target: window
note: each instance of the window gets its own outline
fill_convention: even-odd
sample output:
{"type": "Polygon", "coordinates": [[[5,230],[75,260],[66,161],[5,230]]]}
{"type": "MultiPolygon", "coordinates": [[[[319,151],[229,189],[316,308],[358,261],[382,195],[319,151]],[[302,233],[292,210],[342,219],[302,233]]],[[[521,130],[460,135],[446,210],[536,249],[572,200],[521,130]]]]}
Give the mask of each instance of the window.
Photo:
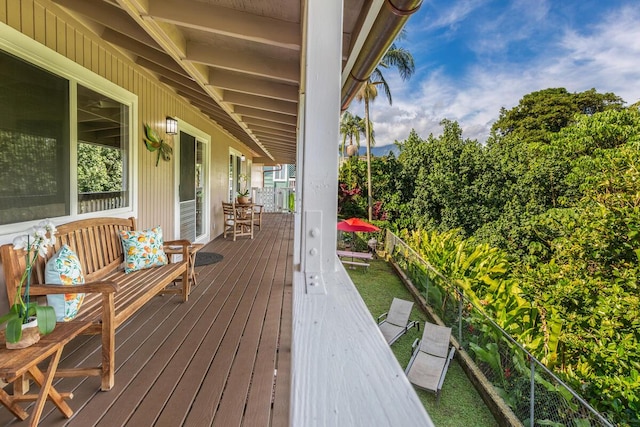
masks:
{"type": "Polygon", "coordinates": [[[69,119],[69,81],[29,64],[9,54],[0,53],[0,88],[1,95],[0,109],[0,225],[41,219],[44,213],[48,216],[64,216],[69,214],[69,172],[70,168],[69,119]]]}
{"type": "Polygon", "coordinates": [[[24,224],[13,227],[14,224],[33,222],[46,218],[75,217],[98,211],[115,211],[108,214],[132,212],[133,137],[131,129],[137,97],[32,40],[24,40],[17,36],[13,43],[6,43],[0,39],[0,235],[24,228],[24,224]]]}
{"type": "Polygon", "coordinates": [[[240,192],[243,192],[250,189],[251,181],[250,173],[247,172],[247,160],[243,158],[244,156],[232,149],[230,149],[229,160],[229,201],[232,202],[240,192]]]}
{"type": "Polygon", "coordinates": [[[274,173],[274,181],[285,181],[287,178],[287,169],[286,165],[279,165],[275,168],[274,173]]]}
{"type": "Polygon", "coordinates": [[[122,104],[83,86],[78,84],[77,120],[78,150],[77,172],[78,192],[78,213],[86,213],[121,208],[129,206],[126,184],[127,180],[127,155],[129,143],[128,118],[128,106],[122,104]]]}

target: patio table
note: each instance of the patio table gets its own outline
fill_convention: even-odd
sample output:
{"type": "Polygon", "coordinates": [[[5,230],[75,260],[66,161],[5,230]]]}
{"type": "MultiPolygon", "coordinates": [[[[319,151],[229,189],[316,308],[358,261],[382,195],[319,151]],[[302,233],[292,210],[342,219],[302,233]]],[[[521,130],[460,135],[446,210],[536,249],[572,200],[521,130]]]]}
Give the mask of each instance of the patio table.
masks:
{"type": "MultiPolygon", "coordinates": [[[[30,426],[37,426],[43,411],[46,400],[50,399],[58,408],[66,418],[70,418],[74,411],[67,404],[64,400],[73,398],[73,393],[59,393],[52,384],[64,346],[70,341],[86,330],[91,326],[91,322],[77,321],[58,323],[52,333],[41,337],[40,341],[29,347],[21,349],[8,349],[3,346],[0,350],[0,377],[9,383],[21,379],[24,374],[29,373],[35,382],[40,386],[39,394],[16,394],[14,386],[14,394],[10,395],[4,390],[0,388],[0,402],[12,413],[21,420],[25,420],[29,415],[18,403],[22,401],[36,401],[31,415],[30,426]],[[46,374],[41,371],[37,365],[48,358],[50,359],[46,374]]],[[[2,331],[0,341],[5,342],[4,331],[2,331]]]]}
{"type": "MultiPolygon", "coordinates": [[[[198,251],[204,247],[204,244],[198,243],[192,243],[188,248],[189,255],[188,264],[188,268],[190,284],[190,288],[191,288],[197,285],[197,274],[195,271],[195,262],[196,256],[198,251]]],[[[182,255],[182,246],[168,246],[165,251],[171,261],[173,255],[182,255]]],[[[181,280],[179,277],[178,281],[181,280]]]]}

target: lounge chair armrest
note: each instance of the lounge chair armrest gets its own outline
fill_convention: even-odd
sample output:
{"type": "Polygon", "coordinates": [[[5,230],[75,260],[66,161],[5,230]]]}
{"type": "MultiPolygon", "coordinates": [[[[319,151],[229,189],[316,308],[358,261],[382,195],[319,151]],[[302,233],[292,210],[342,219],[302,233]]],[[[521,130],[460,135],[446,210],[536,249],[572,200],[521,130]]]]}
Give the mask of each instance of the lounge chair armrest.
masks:
{"type": "Polygon", "coordinates": [[[388,312],[386,312],[377,317],[378,323],[382,322],[381,321],[381,319],[386,318],[386,317],[388,314],[388,312]]]}
{"type": "Polygon", "coordinates": [[[412,351],[413,351],[419,346],[420,340],[420,339],[416,338],[418,339],[415,339],[412,345],[412,351]]]}
{"type": "Polygon", "coordinates": [[[452,346],[448,355],[448,361],[451,361],[454,357],[456,349],[452,346]]]}
{"type": "Polygon", "coordinates": [[[439,382],[437,388],[437,390],[438,394],[441,389],[448,370],[450,363],[453,358],[455,354],[455,347],[451,346],[447,359],[443,368],[439,382]]]}
{"type": "Polygon", "coordinates": [[[70,286],[65,286],[48,284],[40,285],[32,285],[29,292],[33,295],[62,294],[71,293],[113,293],[119,291],[119,286],[115,282],[106,280],[108,281],[99,281],[70,286]]]}
{"type": "Polygon", "coordinates": [[[410,321],[407,325],[405,329],[407,331],[413,327],[415,326],[419,331],[419,321],[410,321]]]}

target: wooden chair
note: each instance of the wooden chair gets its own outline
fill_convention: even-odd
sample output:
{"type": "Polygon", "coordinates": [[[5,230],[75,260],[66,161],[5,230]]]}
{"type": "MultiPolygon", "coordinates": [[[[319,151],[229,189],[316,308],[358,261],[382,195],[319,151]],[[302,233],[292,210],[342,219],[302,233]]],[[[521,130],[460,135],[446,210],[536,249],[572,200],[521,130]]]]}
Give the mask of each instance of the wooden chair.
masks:
{"type": "Polygon", "coordinates": [[[262,213],[263,213],[264,206],[262,205],[254,204],[254,225],[258,227],[259,228],[261,228],[262,213]]]}
{"type": "Polygon", "coordinates": [[[224,239],[230,233],[233,237],[233,241],[236,241],[236,237],[241,236],[249,236],[253,240],[254,210],[252,204],[235,204],[222,202],[224,217],[225,215],[225,226],[223,234],[224,239]]]}

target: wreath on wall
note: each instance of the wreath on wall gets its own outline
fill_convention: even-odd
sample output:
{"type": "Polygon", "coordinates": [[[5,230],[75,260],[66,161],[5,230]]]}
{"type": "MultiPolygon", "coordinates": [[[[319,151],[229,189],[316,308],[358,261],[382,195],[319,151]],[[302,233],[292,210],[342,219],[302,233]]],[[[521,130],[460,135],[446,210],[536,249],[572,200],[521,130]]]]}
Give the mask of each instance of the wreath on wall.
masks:
{"type": "Polygon", "coordinates": [[[152,152],[157,151],[156,167],[158,166],[160,158],[166,161],[170,161],[173,150],[171,146],[160,138],[158,133],[154,130],[147,124],[144,124],[145,133],[144,142],[147,149],[152,152]]]}

